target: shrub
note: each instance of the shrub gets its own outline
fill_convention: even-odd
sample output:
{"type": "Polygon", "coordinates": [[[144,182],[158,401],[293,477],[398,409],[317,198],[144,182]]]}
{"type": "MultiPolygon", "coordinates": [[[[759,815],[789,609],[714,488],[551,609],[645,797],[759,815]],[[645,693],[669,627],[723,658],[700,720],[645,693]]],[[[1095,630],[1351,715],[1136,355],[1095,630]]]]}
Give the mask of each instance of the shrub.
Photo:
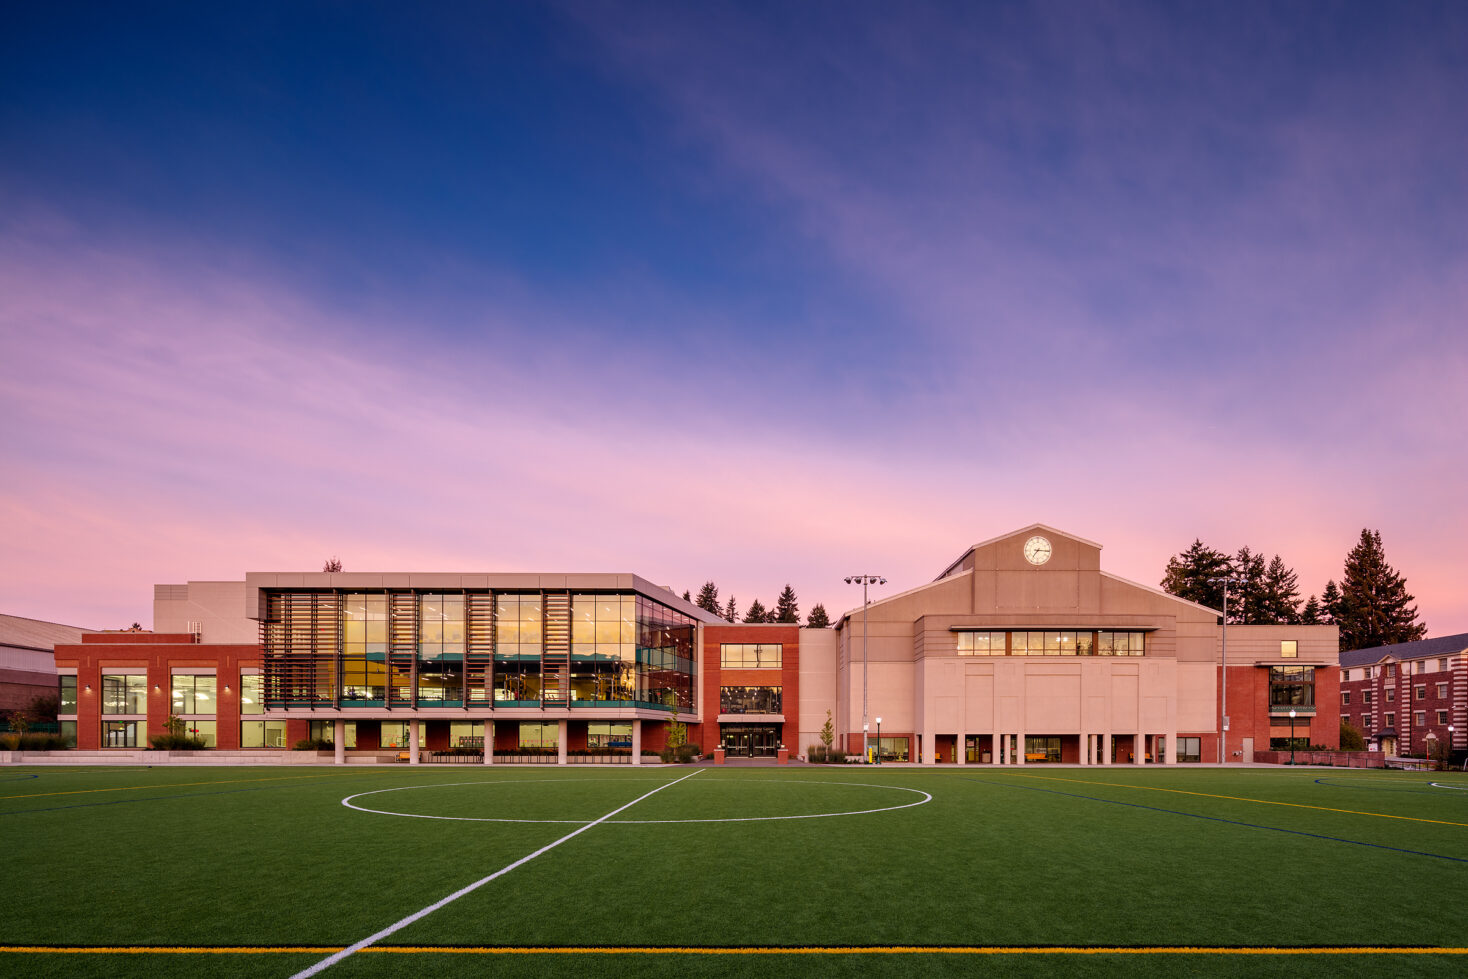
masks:
{"type": "Polygon", "coordinates": [[[1340,721],[1340,731],[1339,738],[1341,751],[1358,751],[1365,750],[1366,745],[1362,732],[1344,720],[1340,721]]]}
{"type": "Polygon", "coordinates": [[[334,742],[326,739],[302,739],[295,743],[293,750],[301,751],[324,750],[334,750],[334,742]]]}
{"type": "Polygon", "coordinates": [[[149,741],[150,748],[160,750],[201,750],[207,747],[205,739],[178,733],[169,732],[150,736],[149,741]]]}
{"type": "Polygon", "coordinates": [[[664,748],[660,755],[663,762],[668,763],[688,763],[698,760],[702,754],[700,746],[686,743],[679,745],[671,745],[664,748]]]}
{"type": "Polygon", "coordinates": [[[817,744],[813,744],[808,747],[807,758],[810,763],[817,764],[822,764],[827,762],[828,749],[825,745],[817,744]]]}

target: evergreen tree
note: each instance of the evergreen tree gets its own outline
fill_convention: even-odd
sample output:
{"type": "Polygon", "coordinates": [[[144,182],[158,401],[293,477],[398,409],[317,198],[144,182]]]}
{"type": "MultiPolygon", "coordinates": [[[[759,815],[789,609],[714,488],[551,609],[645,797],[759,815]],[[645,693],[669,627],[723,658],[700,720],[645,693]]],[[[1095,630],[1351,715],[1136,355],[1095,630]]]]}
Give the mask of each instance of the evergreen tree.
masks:
{"type": "Polygon", "coordinates": [[[1344,568],[1339,611],[1335,619],[1340,629],[1340,647],[1342,651],[1413,641],[1426,636],[1426,625],[1417,621],[1418,613],[1413,596],[1407,592],[1404,578],[1386,562],[1380,532],[1363,529],[1360,540],[1347,556],[1344,568]]]}
{"type": "Polygon", "coordinates": [[[691,592],[686,589],[681,598],[686,602],[691,602],[691,592]]]}
{"type": "Polygon", "coordinates": [[[1264,584],[1266,569],[1263,555],[1254,553],[1246,546],[1240,549],[1233,562],[1233,575],[1238,581],[1230,603],[1230,621],[1235,624],[1263,624],[1272,621],[1267,617],[1264,584]]]}
{"type": "Polygon", "coordinates": [[[807,627],[812,628],[829,628],[831,624],[827,613],[822,604],[818,603],[811,610],[808,616],[807,627]]]}
{"type": "Polygon", "coordinates": [[[767,621],[767,610],[759,600],[753,600],[744,617],[743,622],[748,623],[762,623],[767,621]]]}
{"type": "Polygon", "coordinates": [[[732,623],[738,621],[737,616],[737,607],[735,597],[731,594],[722,614],[725,620],[732,623]]]}
{"type": "Polygon", "coordinates": [[[343,566],[341,561],[338,557],[334,556],[325,561],[322,570],[326,573],[335,573],[343,571],[343,566]]]}
{"type": "Polygon", "coordinates": [[[1264,573],[1262,585],[1262,611],[1265,617],[1261,621],[1266,623],[1289,624],[1301,624],[1301,618],[1299,609],[1298,580],[1296,573],[1285,565],[1281,557],[1277,553],[1269,563],[1264,573]]]}
{"type": "Polygon", "coordinates": [[[1166,591],[1181,598],[1215,609],[1221,609],[1223,602],[1223,585],[1221,579],[1231,572],[1231,563],[1226,555],[1202,544],[1201,540],[1195,539],[1194,544],[1187,550],[1169,559],[1161,587],[1166,591]]]}
{"type": "Polygon", "coordinates": [[[1321,600],[1322,612],[1322,624],[1336,624],[1341,610],[1341,594],[1334,580],[1329,580],[1322,594],[1321,600]]]}
{"type": "Polygon", "coordinates": [[[788,582],[777,598],[773,621],[778,623],[799,624],[797,596],[788,582]]]}
{"type": "Polygon", "coordinates": [[[1299,624],[1308,625],[1326,624],[1322,620],[1326,613],[1316,596],[1311,594],[1305,604],[1302,611],[1299,624]]]}
{"type": "Polygon", "coordinates": [[[710,612],[715,615],[723,616],[723,611],[718,600],[718,590],[713,580],[708,580],[702,587],[695,603],[698,607],[710,612]]]}

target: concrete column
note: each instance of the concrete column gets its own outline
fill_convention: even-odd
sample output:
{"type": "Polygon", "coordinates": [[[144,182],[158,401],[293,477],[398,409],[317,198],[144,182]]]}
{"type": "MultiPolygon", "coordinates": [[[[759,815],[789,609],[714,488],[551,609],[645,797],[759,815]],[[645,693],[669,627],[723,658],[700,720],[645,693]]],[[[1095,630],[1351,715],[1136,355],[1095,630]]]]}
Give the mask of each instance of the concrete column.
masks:
{"type": "Polygon", "coordinates": [[[636,765],[641,765],[641,749],[642,733],[641,720],[637,719],[633,719],[632,724],[632,750],[631,764],[636,765]]]}
{"type": "Polygon", "coordinates": [[[990,735],[991,743],[991,765],[997,766],[1001,764],[1001,735],[995,733],[990,735]]]}
{"type": "Polygon", "coordinates": [[[410,757],[409,761],[411,765],[416,765],[420,763],[419,755],[420,745],[420,723],[418,719],[414,718],[409,721],[409,751],[410,757]]]}
{"type": "Polygon", "coordinates": [[[1080,765],[1088,765],[1091,753],[1091,735],[1083,733],[1080,737],[1080,765]]]}
{"type": "Polygon", "coordinates": [[[1177,737],[1176,732],[1171,732],[1166,735],[1166,765],[1177,765],[1177,737]]]}
{"type": "Polygon", "coordinates": [[[345,721],[338,717],[334,723],[334,764],[339,765],[345,764],[345,721]]]}
{"type": "Polygon", "coordinates": [[[1107,732],[1102,736],[1103,740],[1102,749],[1102,762],[1103,766],[1108,766],[1112,764],[1113,758],[1113,737],[1111,733],[1107,732]]]}
{"type": "Polygon", "coordinates": [[[932,765],[936,763],[936,735],[932,732],[926,732],[921,735],[922,755],[922,763],[928,765],[932,765]]]}
{"type": "Polygon", "coordinates": [[[1021,731],[1014,735],[1015,743],[1014,750],[1015,764],[1021,765],[1025,765],[1025,733],[1021,731]]]}
{"type": "Polygon", "coordinates": [[[1146,735],[1143,733],[1138,733],[1134,736],[1133,763],[1137,765],[1145,765],[1146,741],[1146,735]]]}
{"type": "Polygon", "coordinates": [[[959,765],[966,765],[967,743],[967,735],[961,732],[957,736],[955,756],[955,762],[959,765]]]}
{"type": "Polygon", "coordinates": [[[558,748],[557,765],[566,765],[568,757],[567,741],[568,739],[568,721],[563,719],[558,722],[558,748]]]}
{"type": "Polygon", "coordinates": [[[494,720],[486,720],[484,723],[484,764],[489,765],[494,764],[494,720]]]}

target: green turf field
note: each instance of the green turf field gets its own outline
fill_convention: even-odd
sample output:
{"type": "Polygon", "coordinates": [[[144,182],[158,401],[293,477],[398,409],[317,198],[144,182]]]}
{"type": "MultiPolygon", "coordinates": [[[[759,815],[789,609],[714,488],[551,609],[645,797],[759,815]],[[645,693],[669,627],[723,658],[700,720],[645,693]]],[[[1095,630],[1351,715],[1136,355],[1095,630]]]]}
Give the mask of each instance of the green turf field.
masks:
{"type": "Polygon", "coordinates": [[[0,975],[293,975],[483,880],[483,884],[319,972],[322,976],[459,975],[697,976],[702,975],[1074,975],[1461,975],[1468,971],[1468,776],[1347,770],[972,768],[451,767],[316,768],[0,769],[0,975]]]}

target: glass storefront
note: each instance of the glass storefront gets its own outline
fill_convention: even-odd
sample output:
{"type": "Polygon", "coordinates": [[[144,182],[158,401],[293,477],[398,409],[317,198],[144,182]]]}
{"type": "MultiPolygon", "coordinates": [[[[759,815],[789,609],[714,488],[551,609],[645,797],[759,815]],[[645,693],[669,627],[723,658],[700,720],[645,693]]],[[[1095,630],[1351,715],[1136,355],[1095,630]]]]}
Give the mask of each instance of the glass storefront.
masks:
{"type": "Polygon", "coordinates": [[[781,740],[781,732],[783,725],[722,724],[720,730],[721,746],[729,757],[776,757],[781,740]]]}

